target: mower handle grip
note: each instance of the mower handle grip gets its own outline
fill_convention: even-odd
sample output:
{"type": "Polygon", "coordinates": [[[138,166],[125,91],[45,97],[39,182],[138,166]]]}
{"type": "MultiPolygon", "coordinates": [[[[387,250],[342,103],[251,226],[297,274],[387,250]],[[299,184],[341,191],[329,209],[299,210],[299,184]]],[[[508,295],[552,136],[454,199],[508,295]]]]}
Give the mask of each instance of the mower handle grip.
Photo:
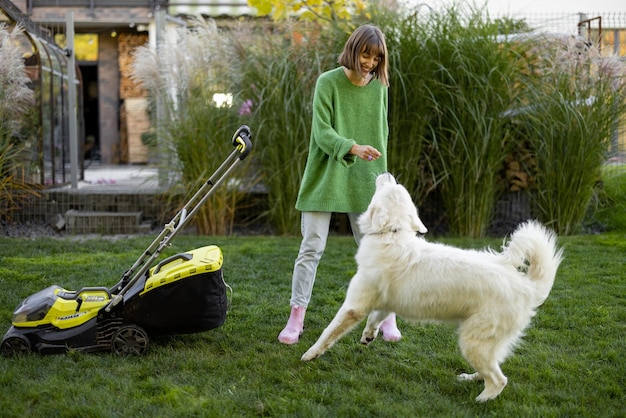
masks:
{"type": "Polygon", "coordinates": [[[163,266],[169,263],[178,259],[182,259],[186,261],[190,261],[193,257],[191,254],[187,253],[178,253],[167,258],[158,263],[153,273],[153,275],[155,275],[160,271],[163,266]]]}
{"type": "Polygon", "coordinates": [[[238,129],[233,136],[232,143],[234,147],[238,147],[240,152],[239,159],[242,160],[246,158],[252,149],[251,135],[250,128],[246,125],[241,125],[238,129]]]}

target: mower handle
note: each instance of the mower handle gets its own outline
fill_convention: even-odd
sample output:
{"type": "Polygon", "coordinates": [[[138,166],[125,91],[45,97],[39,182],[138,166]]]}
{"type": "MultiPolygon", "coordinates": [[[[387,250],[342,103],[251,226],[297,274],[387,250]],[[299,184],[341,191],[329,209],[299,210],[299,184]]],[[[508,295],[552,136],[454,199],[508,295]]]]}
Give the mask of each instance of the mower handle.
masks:
{"type": "MultiPolygon", "coordinates": [[[[242,124],[233,135],[232,143],[235,148],[220,166],[193,196],[165,227],[140,258],[136,260],[132,267],[125,272],[120,281],[114,288],[116,294],[104,309],[108,313],[123,300],[125,295],[137,281],[144,276],[163,249],[168,246],[176,234],[183,228],[206,201],[213,191],[225,178],[240,160],[245,159],[252,149],[251,134],[250,128],[242,124]]],[[[158,273],[164,265],[176,259],[181,258],[189,260],[190,255],[183,253],[171,257],[159,263],[152,274],[158,273]]]]}
{"type": "Polygon", "coordinates": [[[250,129],[247,125],[243,125],[234,133],[232,141],[233,146],[238,147],[240,152],[239,160],[245,159],[250,152],[252,148],[251,136],[250,129]]]}

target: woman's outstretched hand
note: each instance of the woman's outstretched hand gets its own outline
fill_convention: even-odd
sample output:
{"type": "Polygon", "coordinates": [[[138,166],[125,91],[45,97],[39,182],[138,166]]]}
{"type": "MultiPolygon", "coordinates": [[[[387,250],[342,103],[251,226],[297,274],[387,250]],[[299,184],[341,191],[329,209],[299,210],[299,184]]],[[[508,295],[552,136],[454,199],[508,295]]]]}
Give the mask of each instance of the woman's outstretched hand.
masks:
{"type": "Polygon", "coordinates": [[[350,153],[357,156],[359,158],[369,161],[373,161],[379,158],[382,154],[375,148],[371,146],[367,145],[362,145],[354,144],[350,150],[350,153]]]}

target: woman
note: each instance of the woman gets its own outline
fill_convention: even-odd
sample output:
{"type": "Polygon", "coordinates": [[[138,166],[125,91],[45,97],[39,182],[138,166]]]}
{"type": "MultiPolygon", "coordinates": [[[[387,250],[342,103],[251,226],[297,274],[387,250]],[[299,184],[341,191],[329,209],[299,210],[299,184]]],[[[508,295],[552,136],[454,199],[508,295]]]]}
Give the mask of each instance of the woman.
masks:
{"type": "MultiPolygon", "coordinates": [[[[305,312],[311,298],[317,267],[325,249],[332,213],[347,213],[355,240],[359,244],[361,236],[356,220],[366,209],[374,192],[376,175],[388,170],[386,154],[388,135],[387,109],[388,105],[388,53],[384,35],[378,27],[366,24],[356,29],[348,39],[338,59],[339,67],[324,73],[317,80],[313,102],[313,116],[308,157],[295,208],[302,211],[301,229],[303,237],[298,256],[295,261],[292,279],[291,313],[286,326],[277,337],[282,344],[295,344],[303,330],[305,312]]],[[[398,341],[402,337],[396,325],[395,314],[391,314],[381,326],[384,340],[398,341]]]]}

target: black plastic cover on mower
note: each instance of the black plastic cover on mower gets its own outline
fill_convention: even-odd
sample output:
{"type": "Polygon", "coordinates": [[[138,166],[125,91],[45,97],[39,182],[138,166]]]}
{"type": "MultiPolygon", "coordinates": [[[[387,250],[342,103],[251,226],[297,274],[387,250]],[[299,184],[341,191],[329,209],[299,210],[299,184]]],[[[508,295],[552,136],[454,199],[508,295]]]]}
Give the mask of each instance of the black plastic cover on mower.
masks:
{"type": "Polygon", "coordinates": [[[139,296],[144,284],[141,280],[130,290],[125,298],[122,310],[124,322],[137,324],[142,327],[151,335],[183,334],[207,331],[221,326],[225,322],[228,304],[226,290],[222,275],[222,269],[216,271],[201,273],[167,285],[161,286],[139,296]]]}

